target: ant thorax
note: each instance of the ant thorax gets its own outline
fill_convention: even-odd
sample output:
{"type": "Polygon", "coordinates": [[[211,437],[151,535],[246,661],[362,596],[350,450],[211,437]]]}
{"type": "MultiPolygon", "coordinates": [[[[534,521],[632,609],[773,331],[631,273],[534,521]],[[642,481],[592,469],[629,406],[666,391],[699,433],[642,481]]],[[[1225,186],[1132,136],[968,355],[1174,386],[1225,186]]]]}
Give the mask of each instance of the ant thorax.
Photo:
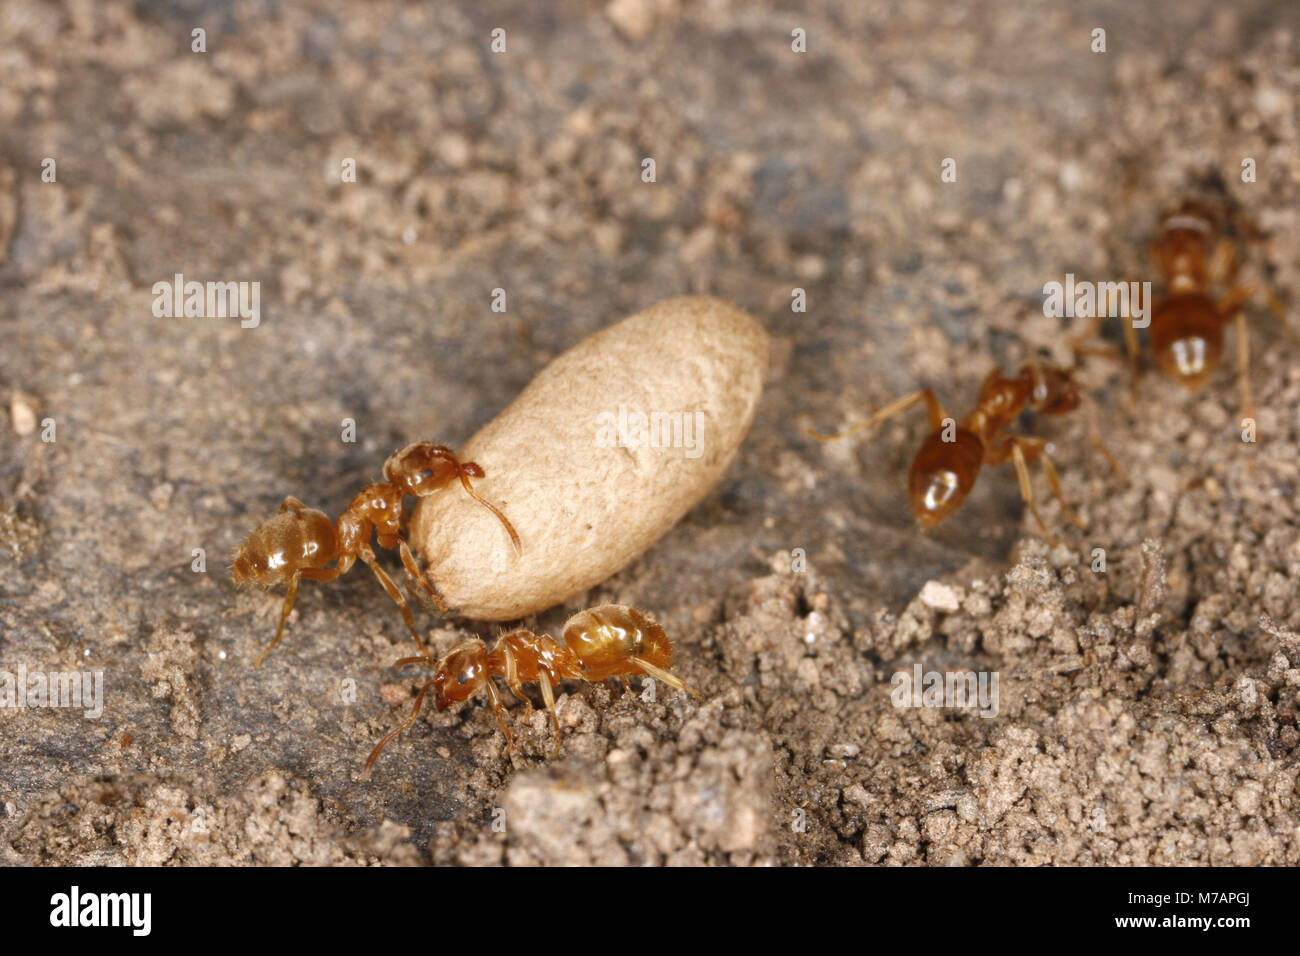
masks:
{"type": "Polygon", "coordinates": [[[961,422],[961,427],[977,436],[983,444],[987,445],[992,436],[1003,430],[1016,420],[1029,402],[1034,391],[1034,382],[1029,372],[1022,369],[1015,377],[1008,377],[995,370],[985,380],[981,387],[974,410],[961,422]]]}
{"type": "Polygon", "coordinates": [[[1214,223],[1209,217],[1197,212],[1185,210],[1166,218],[1162,224],[1162,238],[1158,246],[1157,261],[1170,292],[1181,293],[1203,290],[1208,283],[1207,251],[1213,240],[1216,230],[1214,223]]]}
{"type": "Polygon", "coordinates": [[[340,551],[353,553],[368,541],[372,529],[382,534],[396,534],[399,530],[403,512],[401,490],[392,484],[372,483],[354,498],[338,521],[340,544],[340,551]]]}
{"type": "Polygon", "coordinates": [[[577,662],[567,648],[549,635],[539,635],[525,629],[517,629],[502,636],[488,658],[490,672],[510,679],[512,675],[523,681],[536,681],[542,669],[558,678],[581,677],[577,662]]]}

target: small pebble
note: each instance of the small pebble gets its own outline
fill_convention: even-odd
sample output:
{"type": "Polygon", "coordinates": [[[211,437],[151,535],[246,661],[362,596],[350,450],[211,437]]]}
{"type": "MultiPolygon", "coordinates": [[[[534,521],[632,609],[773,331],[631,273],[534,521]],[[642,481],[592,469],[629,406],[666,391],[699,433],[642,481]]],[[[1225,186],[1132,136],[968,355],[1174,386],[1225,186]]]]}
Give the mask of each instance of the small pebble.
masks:
{"type": "Polygon", "coordinates": [[[19,436],[26,436],[35,431],[37,424],[36,402],[30,396],[18,391],[14,391],[11,396],[10,405],[11,422],[13,429],[19,436]]]}
{"type": "Polygon", "coordinates": [[[934,609],[949,613],[955,612],[959,609],[961,601],[961,594],[953,587],[934,581],[929,581],[923,587],[919,596],[922,603],[934,609]]]}

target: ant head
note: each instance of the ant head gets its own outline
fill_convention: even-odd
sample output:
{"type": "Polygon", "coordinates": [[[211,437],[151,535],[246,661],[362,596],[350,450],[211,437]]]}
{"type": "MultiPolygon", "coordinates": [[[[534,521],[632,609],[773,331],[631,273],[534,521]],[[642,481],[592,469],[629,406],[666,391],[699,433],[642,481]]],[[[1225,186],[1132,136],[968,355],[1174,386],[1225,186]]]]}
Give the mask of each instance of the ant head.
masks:
{"type": "Polygon", "coordinates": [[[475,639],[458,644],[440,663],[434,677],[434,688],[436,692],[436,705],[439,710],[443,710],[452,703],[465,700],[480,691],[488,679],[487,670],[487,652],[485,644],[481,640],[475,639]]]}
{"type": "Polygon", "coordinates": [[[1069,370],[1057,368],[1039,368],[1035,376],[1030,402],[1034,409],[1043,414],[1064,414],[1075,410],[1080,404],[1080,396],[1078,386],[1069,370]]]}
{"type": "Polygon", "coordinates": [[[1212,208],[1205,203],[1189,200],[1182,203],[1176,210],[1165,217],[1162,223],[1162,228],[1167,238],[1198,242],[1208,242],[1218,234],[1218,218],[1212,208]]]}
{"type": "Polygon", "coordinates": [[[384,464],[383,471],[386,480],[400,488],[406,494],[424,498],[443,487],[458,475],[462,470],[471,477],[476,476],[477,466],[470,463],[462,466],[452,451],[444,446],[418,441],[392,454],[384,464]]]}

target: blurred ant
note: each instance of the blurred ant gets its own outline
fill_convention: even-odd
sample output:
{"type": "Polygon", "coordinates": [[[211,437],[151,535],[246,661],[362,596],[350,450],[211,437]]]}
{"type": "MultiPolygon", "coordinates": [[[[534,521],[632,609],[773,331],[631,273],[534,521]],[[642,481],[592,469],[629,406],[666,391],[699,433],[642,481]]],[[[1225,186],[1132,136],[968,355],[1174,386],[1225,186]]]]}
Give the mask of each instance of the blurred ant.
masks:
{"type": "MultiPolygon", "coordinates": [[[[514,696],[525,703],[531,714],[533,706],[523,692],[523,683],[537,681],[554,730],[556,756],[560,753],[561,733],[555,706],[554,685],[564,679],[600,681],[617,676],[628,691],[628,675],[649,675],[702,701],[702,697],[671,672],[672,646],[662,627],[645,613],[624,605],[603,605],[573,614],[564,624],[561,640],[520,628],[502,635],[490,652],[483,640],[476,638],[458,643],[436,666],[435,677],[420,688],[409,717],[380,741],[366,760],[364,772],[368,775],[385,746],[416,722],[427,693],[433,687],[438,711],[485,690],[497,721],[511,751],[515,750],[514,739],[505,721],[500,692],[491,678],[502,677],[514,696]]],[[[432,661],[427,655],[403,658],[395,666],[432,661]]]]}
{"type": "Polygon", "coordinates": [[[368,565],[402,613],[407,626],[421,650],[426,646],[415,628],[412,614],[399,588],[377,563],[370,541],[373,532],[380,547],[398,549],[408,577],[422,587],[441,612],[448,609],[435,589],[426,581],[402,534],[404,496],[427,497],[458,479],[468,494],[502,522],[517,553],[522,553],[518,534],[503,513],[473,490],[469,478],[484,478],[484,471],[474,462],[461,463],[449,448],[420,441],[393,453],[383,465],[385,482],[368,484],[334,524],[325,513],[307,507],[295,497],[286,497],[276,516],[260,524],[250,533],[235,556],[231,571],[233,582],[268,588],[287,582],[288,588],[275,638],[254,662],[259,667],[280,640],[295,601],[300,578],[328,582],[347,572],[358,558],[368,565]]]}
{"type": "MultiPolygon", "coordinates": [[[[877,425],[923,401],[927,407],[931,431],[912,460],[908,478],[909,500],[922,530],[930,530],[958,508],[973,489],[982,464],[999,465],[1012,460],[1017,473],[1021,495],[1045,536],[1054,547],[1059,542],[1048,529],[1033,499],[1027,464],[1039,460],[1067,520],[1079,528],[1084,528],[1065,500],[1044,439],[1006,433],[1026,408],[1047,416],[1070,413],[1086,401],[1074,380],[1073,370],[1031,360],[1010,378],[995,368],[983,381],[974,409],[959,423],[949,418],[932,390],[927,388],[906,395],[879,409],[865,422],[837,434],[808,433],[819,441],[831,441],[877,425]]],[[[1092,441],[1103,453],[1118,477],[1123,472],[1097,433],[1091,402],[1086,405],[1092,441]]]]}
{"type": "MultiPolygon", "coordinates": [[[[1255,419],[1249,376],[1250,360],[1248,332],[1243,305],[1257,293],[1254,285],[1237,282],[1238,262],[1235,243],[1221,235],[1217,219],[1208,206],[1190,199],[1161,221],[1160,237],[1148,247],[1166,294],[1152,308],[1148,334],[1154,361],[1165,374],[1193,391],[1202,387],[1220,363],[1224,348],[1224,328],[1235,319],[1237,363],[1242,392],[1242,419],[1255,419]],[[1226,293],[1216,300],[1210,293],[1216,282],[1226,286],[1226,293]]],[[[1137,399],[1139,368],[1139,344],[1137,331],[1126,316],[1123,325],[1130,369],[1132,398],[1137,399]]],[[[1266,292],[1269,307],[1279,319],[1285,319],[1281,302],[1270,292],[1266,292]]],[[[1102,319],[1097,317],[1076,341],[1096,336],[1102,319]]],[[[1099,302],[1098,314],[1106,314],[1105,306],[1099,302]]]]}

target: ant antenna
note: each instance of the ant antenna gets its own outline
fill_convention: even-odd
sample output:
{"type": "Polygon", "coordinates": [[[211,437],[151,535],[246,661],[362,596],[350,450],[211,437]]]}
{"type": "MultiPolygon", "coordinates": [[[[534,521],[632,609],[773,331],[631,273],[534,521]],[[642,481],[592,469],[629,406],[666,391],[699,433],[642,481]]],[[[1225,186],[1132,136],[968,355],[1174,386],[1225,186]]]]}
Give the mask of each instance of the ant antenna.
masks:
{"type": "Polygon", "coordinates": [[[522,548],[519,536],[510,522],[502,512],[490,502],[478,494],[473,488],[464,467],[458,467],[458,475],[465,490],[474,500],[494,514],[502,524],[507,532],[517,555],[522,555],[522,548]]]}
{"type": "MultiPolygon", "coordinates": [[[[371,753],[365,763],[362,775],[363,779],[368,779],[374,765],[383,749],[396,737],[412,726],[418,717],[428,690],[437,682],[436,677],[422,686],[416,697],[412,711],[406,720],[382,739],[371,753]]],[[[407,660],[421,660],[420,658],[406,659],[407,660]]]]}
{"type": "Polygon", "coordinates": [[[1124,470],[1102,439],[1096,420],[1096,403],[1085,393],[1079,392],[1080,403],[1085,412],[1091,443],[1102,452],[1117,479],[1123,482],[1127,482],[1127,476],[1124,470]]]}
{"type": "Polygon", "coordinates": [[[840,432],[830,434],[817,432],[809,429],[805,432],[812,438],[822,442],[828,442],[840,439],[871,427],[876,424],[873,420],[868,420],[850,427],[840,432]]]}

